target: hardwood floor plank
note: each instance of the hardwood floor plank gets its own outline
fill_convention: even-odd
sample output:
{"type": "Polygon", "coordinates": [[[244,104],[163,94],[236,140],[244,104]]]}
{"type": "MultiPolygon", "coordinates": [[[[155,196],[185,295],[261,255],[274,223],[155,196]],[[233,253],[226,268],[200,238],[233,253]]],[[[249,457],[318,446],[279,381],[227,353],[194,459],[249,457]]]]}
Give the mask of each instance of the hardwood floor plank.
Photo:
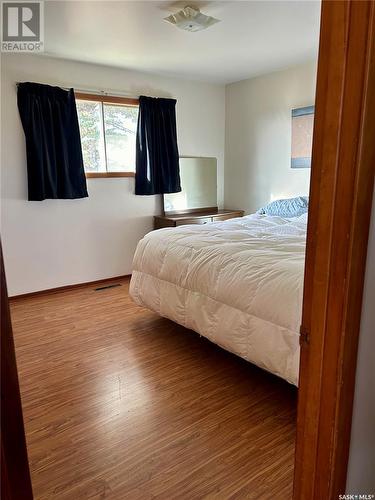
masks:
{"type": "Polygon", "coordinates": [[[95,292],[93,286],[12,300],[11,307],[33,487],[37,499],[150,499],[289,499],[292,493],[296,398],[295,388],[214,345],[196,334],[133,304],[128,293],[128,280],[122,278],[120,287],[95,292]]]}

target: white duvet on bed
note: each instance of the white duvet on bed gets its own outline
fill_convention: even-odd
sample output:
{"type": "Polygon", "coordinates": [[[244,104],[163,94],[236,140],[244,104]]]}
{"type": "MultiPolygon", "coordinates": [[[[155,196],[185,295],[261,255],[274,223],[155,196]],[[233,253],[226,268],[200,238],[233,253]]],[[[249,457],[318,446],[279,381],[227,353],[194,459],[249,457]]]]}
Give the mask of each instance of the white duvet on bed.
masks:
{"type": "Polygon", "coordinates": [[[255,214],[249,216],[216,223],[168,228],[148,233],[139,243],[135,254],[130,289],[131,295],[136,302],[206,337],[213,342],[296,385],[298,381],[299,351],[299,329],[301,318],[306,227],[306,215],[292,219],[286,219],[255,214]]]}

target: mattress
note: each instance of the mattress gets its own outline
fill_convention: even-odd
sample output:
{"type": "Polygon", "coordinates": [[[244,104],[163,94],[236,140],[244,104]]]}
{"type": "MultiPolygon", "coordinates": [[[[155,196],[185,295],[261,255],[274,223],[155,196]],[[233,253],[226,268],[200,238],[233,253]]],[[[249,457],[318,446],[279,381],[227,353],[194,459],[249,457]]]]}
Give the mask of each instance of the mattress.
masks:
{"type": "Polygon", "coordinates": [[[200,334],[221,347],[282,378],[294,385],[298,384],[299,354],[299,330],[301,319],[306,231],[306,215],[292,219],[254,214],[245,217],[203,225],[193,225],[162,229],[148,233],[138,244],[135,254],[130,289],[130,293],[135,302],[200,334]]]}

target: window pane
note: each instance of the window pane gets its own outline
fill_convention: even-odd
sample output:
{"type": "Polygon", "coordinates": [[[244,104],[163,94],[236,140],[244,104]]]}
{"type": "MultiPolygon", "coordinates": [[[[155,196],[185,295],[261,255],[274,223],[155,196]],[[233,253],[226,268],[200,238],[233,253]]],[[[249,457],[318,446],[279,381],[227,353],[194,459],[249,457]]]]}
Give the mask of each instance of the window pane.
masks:
{"type": "Polygon", "coordinates": [[[83,154],[84,166],[86,172],[106,172],[104,142],[102,120],[102,107],[100,102],[81,100],[77,100],[76,102],[79,121],[82,149],[83,154]]]}
{"type": "Polygon", "coordinates": [[[138,107],[104,104],[104,112],[105,134],[106,146],[107,166],[108,172],[131,171],[135,171],[136,130],[138,117],[138,107]]]}

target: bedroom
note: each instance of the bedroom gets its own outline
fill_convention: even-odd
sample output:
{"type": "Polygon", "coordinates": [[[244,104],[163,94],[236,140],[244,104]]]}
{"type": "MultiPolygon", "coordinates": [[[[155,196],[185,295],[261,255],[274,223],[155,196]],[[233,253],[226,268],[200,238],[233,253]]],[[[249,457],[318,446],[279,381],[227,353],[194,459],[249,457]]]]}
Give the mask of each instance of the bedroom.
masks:
{"type": "MultiPolygon", "coordinates": [[[[292,168],[292,111],[314,106],[319,38],[320,2],[210,2],[198,5],[203,13],[220,20],[198,33],[180,30],[163,19],[186,5],[157,2],[44,2],[45,51],[40,54],[2,53],[2,208],[1,235],[13,326],[34,497],[41,498],[78,498],[86,496],[116,498],[204,498],[292,496],[300,323],[302,310],[304,240],[307,212],[306,197],[297,223],[284,215],[280,227],[255,229],[254,220],[267,220],[267,214],[250,215],[274,201],[308,196],[311,168],[292,168]],[[130,163],[119,172],[110,171],[111,146],[105,116],[122,101],[127,112],[142,95],[175,101],[177,141],[181,170],[188,159],[216,159],[216,204],[204,206],[244,212],[243,218],[197,225],[201,212],[188,212],[189,225],[153,231],[154,217],[163,216],[163,195],[135,195],[135,141],[137,120],[132,119],[130,163]],[[80,107],[89,102],[100,133],[96,143],[97,167],[85,166],[88,198],[29,201],[25,136],[17,106],[17,83],[30,82],[75,90],[84,161],[87,154],[80,107]],[[291,338],[267,330],[268,343],[281,342],[276,349],[258,338],[254,355],[242,351],[250,330],[260,337],[266,325],[250,324],[238,312],[249,306],[249,293],[253,308],[277,315],[265,321],[293,331],[291,338]],[[274,262],[277,254],[278,273],[285,271],[293,283],[271,279],[262,294],[252,294],[258,286],[256,267],[272,275],[267,257],[268,241],[282,236],[298,248],[295,257],[281,248],[272,250],[274,262]],[[171,238],[186,238],[185,249],[211,240],[194,266],[189,256],[166,252],[171,238]],[[236,301],[234,313],[198,301],[185,318],[191,296],[210,297],[215,290],[217,303],[227,304],[228,297],[236,301]],[[190,299],[181,295],[182,281],[171,291],[161,291],[160,281],[190,280],[190,299]],[[245,245],[244,260],[257,263],[242,273],[239,245],[245,245]],[[246,239],[236,245],[234,267],[230,268],[233,241],[246,231],[246,239]],[[147,270],[140,256],[150,240],[155,247],[146,258],[147,270]],[[167,263],[165,280],[160,274],[163,258],[167,263]],[[226,271],[218,288],[221,264],[225,263],[226,271]],[[132,273],[132,298],[127,290],[132,273]],[[146,284],[144,276],[154,275],[154,279],[146,284]],[[226,240],[221,228],[229,228],[226,240]],[[210,265],[200,271],[206,258],[210,265]],[[138,307],[133,299],[150,308],[138,307]],[[185,330],[184,325],[202,335],[185,330]]],[[[268,215],[275,221],[281,213],[268,215]]]]}

